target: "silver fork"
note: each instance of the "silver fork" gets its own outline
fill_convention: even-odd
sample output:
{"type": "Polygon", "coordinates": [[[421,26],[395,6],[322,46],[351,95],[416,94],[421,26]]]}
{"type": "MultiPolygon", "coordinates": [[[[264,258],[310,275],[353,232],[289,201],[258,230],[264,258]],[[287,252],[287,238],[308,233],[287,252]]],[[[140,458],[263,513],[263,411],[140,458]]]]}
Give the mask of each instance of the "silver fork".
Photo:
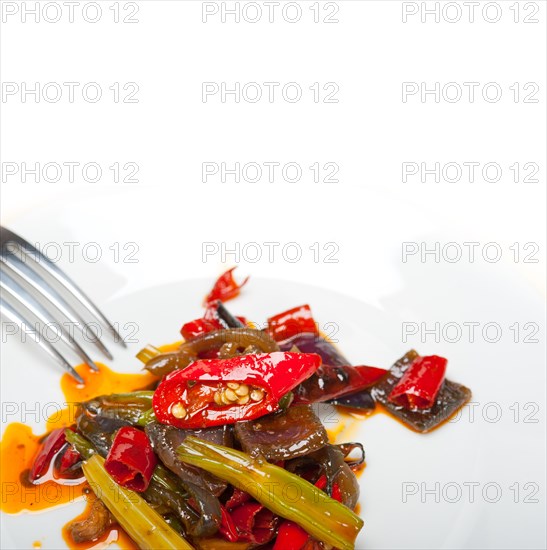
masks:
{"type": "Polygon", "coordinates": [[[111,333],[115,341],[126,347],[125,343],[116,329],[78,286],[46,256],[24,239],[6,228],[0,226],[0,286],[2,293],[0,300],[0,314],[15,324],[28,335],[53,359],[76,380],[80,383],[84,383],[82,378],[62,354],[45,336],[47,327],[53,324],[60,340],[76,355],[93,370],[99,369],[87,353],[51,311],[54,310],[74,325],[82,335],[87,334],[91,335],[91,340],[99,350],[111,360],[112,356],[95,331],[63,296],[61,292],[71,295],[80,305],[111,333]],[[41,330],[39,335],[28,318],[28,313],[40,322],[41,330]],[[57,282],[63,289],[60,293],[47,280],[57,282]]]}

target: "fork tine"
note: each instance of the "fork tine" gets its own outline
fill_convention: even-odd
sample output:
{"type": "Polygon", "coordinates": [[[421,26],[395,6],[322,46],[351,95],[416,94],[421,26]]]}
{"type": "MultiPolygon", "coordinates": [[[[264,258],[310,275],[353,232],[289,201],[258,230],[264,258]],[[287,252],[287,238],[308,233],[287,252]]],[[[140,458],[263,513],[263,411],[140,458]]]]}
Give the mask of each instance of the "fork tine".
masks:
{"type": "MultiPolygon", "coordinates": [[[[6,273],[2,273],[0,280],[0,287],[20,304],[22,305],[44,325],[48,324],[55,321],[47,310],[28,292],[6,273]]],[[[84,349],[79,345],[65,328],[62,323],[58,323],[60,333],[60,337],[67,346],[75,353],[90,367],[95,371],[99,370],[97,366],[91,359],[84,349]]]]}
{"type": "MultiPolygon", "coordinates": [[[[86,323],[78,313],[67,303],[61,295],[50,286],[35,272],[23,262],[13,255],[7,256],[0,256],[0,260],[4,268],[9,270],[10,274],[15,274],[17,278],[21,279],[42,295],[58,310],[66,317],[77,326],[83,335],[86,323]]],[[[108,349],[106,348],[93,328],[87,325],[87,329],[92,336],[93,342],[109,359],[113,358],[108,349]]]]}
{"type": "Polygon", "coordinates": [[[92,315],[106,326],[116,341],[120,343],[123,347],[127,347],[126,343],[112,324],[102,313],[86,294],[78,287],[74,281],[70,278],[48,258],[27,241],[18,235],[3,227],[0,227],[2,242],[13,241],[19,245],[27,257],[29,257],[55,279],[81,303],[92,315]]]}
{"type": "Polygon", "coordinates": [[[37,335],[32,327],[27,320],[23,317],[9,304],[0,297],[0,314],[11,321],[19,325],[26,334],[30,335],[37,344],[66,371],[77,381],[81,384],[84,384],[84,381],[78,373],[52,345],[49,341],[37,335]]]}

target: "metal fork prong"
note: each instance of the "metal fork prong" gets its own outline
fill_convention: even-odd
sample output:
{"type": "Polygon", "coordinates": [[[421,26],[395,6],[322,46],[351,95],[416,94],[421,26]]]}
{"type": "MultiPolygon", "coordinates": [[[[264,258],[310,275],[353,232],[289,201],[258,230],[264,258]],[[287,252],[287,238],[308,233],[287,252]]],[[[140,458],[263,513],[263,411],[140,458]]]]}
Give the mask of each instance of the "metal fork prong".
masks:
{"type": "Polygon", "coordinates": [[[102,342],[93,328],[87,324],[79,314],[67,303],[63,297],[42,279],[39,275],[23,262],[13,255],[5,255],[0,257],[3,267],[9,269],[10,273],[23,280],[30,286],[42,295],[59,311],[77,327],[80,332],[84,335],[84,326],[91,335],[93,342],[109,359],[114,358],[102,342]]]}
{"type": "Polygon", "coordinates": [[[41,267],[54,278],[69,292],[96,318],[104,324],[117,342],[119,342],[123,347],[127,347],[126,343],[110,321],[104,315],[92,301],[74,281],[69,277],[46,256],[30,243],[18,235],[1,226],[1,240],[6,243],[10,241],[16,242],[24,253],[28,257],[41,267]]]}
{"type": "Polygon", "coordinates": [[[81,384],[85,383],[81,376],[77,372],[49,341],[38,335],[28,321],[23,317],[7,302],[0,298],[0,314],[12,322],[15,323],[28,335],[53,359],[78,382],[81,384]]]}
{"type": "Polygon", "coordinates": [[[85,351],[66,329],[62,323],[56,323],[46,308],[45,308],[27,291],[6,273],[2,273],[0,280],[0,288],[8,294],[15,300],[29,311],[33,315],[45,326],[55,323],[55,327],[59,329],[59,337],[73,352],[79,356],[82,361],[95,371],[99,370],[97,366],[85,351]]]}

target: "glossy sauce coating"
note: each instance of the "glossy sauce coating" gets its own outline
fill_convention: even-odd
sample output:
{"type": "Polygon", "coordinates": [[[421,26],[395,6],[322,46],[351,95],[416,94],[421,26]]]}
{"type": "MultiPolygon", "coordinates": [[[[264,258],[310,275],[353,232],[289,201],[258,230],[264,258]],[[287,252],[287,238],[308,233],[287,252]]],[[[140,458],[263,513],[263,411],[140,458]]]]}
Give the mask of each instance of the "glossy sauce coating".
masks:
{"type": "MultiPolygon", "coordinates": [[[[0,466],[2,489],[2,497],[0,501],[0,510],[12,514],[45,510],[80,499],[89,487],[84,480],[53,480],[51,469],[41,480],[41,484],[33,485],[28,480],[28,472],[37,453],[44,435],[35,435],[29,426],[19,423],[11,423],[7,427],[0,443],[0,466]]],[[[148,388],[157,379],[149,373],[139,374],[118,374],[99,362],[99,372],[92,371],[85,364],[75,368],[85,381],[85,386],[78,383],[68,375],[63,375],[60,384],[67,403],[76,403],[101,394],[124,393],[148,388]]],[[[57,428],[70,426],[74,421],[75,406],[55,412],[46,422],[47,432],[57,428]]],[[[116,541],[124,548],[135,548],[131,541],[116,525],[105,536],[105,540],[116,541]]],[[[72,541],[65,539],[70,536],[64,531],[65,540],[70,547],[82,549],[94,546],[98,541],[77,545],[72,541]]],[[[34,543],[29,539],[29,547],[34,543]]]]}

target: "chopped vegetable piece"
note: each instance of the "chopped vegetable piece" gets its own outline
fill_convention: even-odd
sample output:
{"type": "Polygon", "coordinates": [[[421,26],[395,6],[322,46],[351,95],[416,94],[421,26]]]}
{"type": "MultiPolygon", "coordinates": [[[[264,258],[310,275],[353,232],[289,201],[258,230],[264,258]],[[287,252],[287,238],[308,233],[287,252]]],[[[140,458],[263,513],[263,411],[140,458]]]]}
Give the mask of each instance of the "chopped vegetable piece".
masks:
{"type": "Polygon", "coordinates": [[[322,402],[339,398],[362,390],[368,388],[381,379],[386,373],[386,370],[374,367],[362,366],[346,366],[342,367],[326,365],[322,365],[313,375],[298,386],[294,392],[294,403],[305,403],[322,402]]]}
{"type": "Polygon", "coordinates": [[[176,454],[176,450],[188,435],[194,435],[203,439],[231,447],[233,439],[229,426],[222,426],[199,430],[186,430],[155,422],[146,425],[145,431],[150,440],[155,451],[163,464],[183,481],[192,483],[207,490],[207,491],[218,497],[227,487],[226,482],[217,478],[209,473],[182,462],[176,454]]]}
{"type": "Polygon", "coordinates": [[[68,528],[71,537],[75,543],[91,542],[96,540],[103,535],[108,528],[114,523],[114,518],[100,499],[95,497],[92,493],[94,497],[89,514],[84,519],[71,522],[68,528]]]}
{"type": "Polygon", "coordinates": [[[291,309],[271,317],[267,319],[268,326],[267,330],[273,339],[279,342],[303,333],[310,333],[315,335],[319,334],[317,325],[312,315],[311,310],[309,305],[305,304],[291,309]]]}
{"type": "Polygon", "coordinates": [[[388,396],[388,400],[393,403],[409,409],[429,409],[434,403],[445,376],[447,361],[445,358],[434,355],[433,356],[417,357],[413,362],[406,370],[404,374],[388,396]]]}
{"type": "Polygon", "coordinates": [[[267,416],[251,421],[239,422],[234,425],[234,432],[244,452],[256,457],[262,456],[269,461],[274,461],[295,458],[320,449],[328,443],[328,435],[322,423],[309,405],[295,405],[282,412],[267,416]]]}
{"type": "Polygon", "coordinates": [[[319,355],[275,352],[270,354],[243,355],[227,359],[199,360],[183,370],[176,371],[163,379],[154,393],[153,404],[156,417],[159,422],[183,428],[202,428],[234,423],[243,420],[252,420],[279,409],[279,400],[294,387],[313,374],[321,364],[319,355]]]}
{"type": "Polygon", "coordinates": [[[231,542],[235,542],[239,540],[239,535],[235,524],[231,516],[224,506],[221,505],[221,511],[222,515],[221,524],[219,529],[219,533],[227,540],[231,542]]]}
{"type": "Polygon", "coordinates": [[[388,400],[388,396],[410,366],[419,355],[415,350],[411,350],[391,367],[386,378],[383,379],[371,389],[373,397],[383,405],[385,409],[415,431],[425,433],[435,429],[469,401],[471,397],[471,392],[467,387],[445,379],[436,397],[435,403],[430,409],[420,410],[411,410],[395,404],[388,400]]]}
{"type": "Polygon", "coordinates": [[[64,448],[59,452],[55,458],[54,463],[53,475],[55,479],[70,479],[80,477],[82,473],[80,468],[82,459],[81,455],[75,450],[73,446],[67,443],[64,448]]]}
{"type": "Polygon", "coordinates": [[[253,501],[243,504],[232,511],[230,515],[239,535],[238,540],[250,541],[259,545],[265,544],[274,538],[278,522],[278,518],[269,510],[259,503],[253,501]]]}
{"type": "Polygon", "coordinates": [[[355,409],[366,412],[374,410],[376,405],[375,401],[371,394],[371,389],[369,388],[347,395],[343,395],[328,401],[333,405],[355,409]]]}
{"type": "Polygon", "coordinates": [[[90,485],[118,522],[140,549],[191,550],[193,547],[167,524],[160,514],[154,511],[138,494],[115,483],[110,476],[105,468],[103,458],[95,454],[89,458],[83,466],[84,473],[90,485]]]}
{"type": "Polygon", "coordinates": [[[55,455],[66,443],[64,428],[59,428],[50,432],[46,437],[41,446],[30,470],[29,475],[29,479],[32,483],[36,481],[46,474],[55,455]]]}
{"type": "Polygon", "coordinates": [[[309,539],[308,533],[297,524],[288,520],[286,520],[281,523],[275,543],[272,550],[301,550],[309,539]]]}
{"type": "Polygon", "coordinates": [[[153,391],[136,391],[136,392],[105,395],[98,396],[80,404],[81,408],[91,415],[100,417],[126,421],[132,424],[138,423],[143,414],[152,407],[152,403],[153,391]]]}
{"type": "Polygon", "coordinates": [[[236,344],[238,348],[244,349],[254,345],[262,352],[267,353],[279,350],[279,346],[264,332],[246,327],[241,328],[217,330],[199,335],[191,340],[181,344],[178,351],[163,353],[153,359],[146,364],[145,368],[157,376],[163,376],[175,370],[183,369],[207,353],[218,350],[226,343],[236,344]]]}
{"type": "Polygon", "coordinates": [[[279,344],[284,351],[296,346],[302,353],[316,353],[321,356],[323,363],[319,369],[309,378],[297,387],[294,391],[295,396],[294,403],[309,403],[327,401],[360,391],[378,382],[388,372],[383,369],[367,366],[351,366],[348,360],[339,352],[335,346],[320,336],[309,333],[294,336],[279,344]]]}
{"type": "Polygon", "coordinates": [[[145,364],[152,359],[157,356],[161,354],[160,350],[149,344],[144,348],[139,351],[135,357],[145,364]]]}
{"type": "Polygon", "coordinates": [[[356,476],[345,461],[345,456],[342,450],[332,445],[328,445],[317,451],[291,461],[287,463],[286,468],[288,471],[301,473],[312,467],[319,466],[319,478],[316,479],[316,485],[324,475],[325,485],[318,485],[331,497],[335,498],[334,486],[336,485],[339,497],[342,503],[349,507],[350,509],[354,509],[358,501],[360,489],[356,476]]]}
{"type": "Polygon", "coordinates": [[[127,488],[140,492],[146,491],[156,466],[157,460],[148,438],[144,432],[136,428],[127,426],[120,429],[116,434],[105,462],[105,468],[117,483],[127,488]]]}
{"type": "Polygon", "coordinates": [[[210,321],[200,318],[189,322],[184,324],[181,329],[181,333],[182,337],[186,340],[190,340],[200,335],[216,330],[223,328],[219,323],[214,323],[210,321]]]}
{"type": "MultiPolygon", "coordinates": [[[[234,317],[226,308],[219,299],[216,303],[216,309],[214,313],[216,319],[217,317],[219,321],[226,328],[242,328],[247,324],[247,320],[243,317],[234,317]]],[[[208,313],[210,310],[208,307],[204,316],[208,319],[208,313]]]]}
{"type": "Polygon", "coordinates": [[[253,458],[239,451],[200,440],[189,436],[178,450],[179,457],[184,461],[207,470],[248,493],[274,513],[295,522],[315,538],[342,550],[353,550],[356,537],[363,525],[362,519],[344,505],[334,500],[305,480],[277,466],[253,458]],[[287,487],[293,488],[290,499],[287,496],[287,487]]]}
{"type": "Polygon", "coordinates": [[[212,290],[206,297],[203,304],[206,305],[213,301],[218,300],[226,301],[236,297],[239,293],[241,288],[246,284],[249,279],[249,276],[240,284],[236,283],[233,277],[233,272],[236,268],[234,267],[222,274],[215,283],[212,290]]]}

